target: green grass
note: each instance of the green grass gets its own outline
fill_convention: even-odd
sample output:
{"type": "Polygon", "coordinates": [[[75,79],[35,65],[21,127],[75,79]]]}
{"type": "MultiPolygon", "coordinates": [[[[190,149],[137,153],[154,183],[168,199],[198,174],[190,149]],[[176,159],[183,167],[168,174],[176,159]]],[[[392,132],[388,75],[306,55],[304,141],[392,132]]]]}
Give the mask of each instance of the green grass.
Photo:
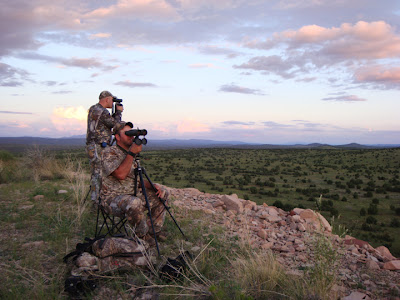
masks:
{"type": "MultiPolygon", "coordinates": [[[[143,152],[142,163],[152,180],[174,188],[193,187],[205,192],[225,194],[237,193],[239,197],[271,205],[280,200],[282,205],[289,208],[299,206],[316,209],[316,199],[322,194],[322,200],[330,200],[339,213],[333,223],[335,232],[342,235],[348,233],[378,246],[386,243],[393,254],[398,256],[400,247],[400,228],[389,226],[392,219],[400,219],[392,208],[400,208],[400,194],[398,190],[400,149],[370,150],[244,150],[222,149],[190,149],[192,150],[148,151],[143,152]],[[378,214],[373,216],[378,223],[372,226],[373,231],[366,231],[361,228],[370,215],[360,216],[360,208],[367,209],[372,201],[378,202],[378,214]],[[363,182],[350,187],[346,184],[352,179],[359,179],[363,182]],[[365,196],[369,189],[373,192],[372,198],[365,196]],[[352,196],[358,192],[357,200],[352,196]]],[[[96,211],[81,201],[88,186],[88,166],[83,150],[54,152],[48,157],[39,151],[34,158],[42,160],[48,164],[25,164],[15,155],[1,152],[0,185],[0,269],[0,299],[51,299],[68,297],[63,291],[64,280],[68,273],[67,267],[62,261],[63,256],[74,249],[76,244],[83,241],[85,236],[93,237],[95,225],[96,211]],[[33,242],[42,242],[40,246],[25,246],[33,242]],[[68,194],[57,194],[60,189],[69,190],[68,194]],[[35,195],[45,195],[42,200],[34,200],[35,195]],[[38,166],[51,166],[45,172],[38,166]],[[35,175],[29,167],[37,169],[35,175]]],[[[188,271],[187,278],[170,284],[149,273],[132,272],[105,280],[101,283],[123,299],[131,296],[130,288],[143,288],[143,285],[155,284],[164,299],[189,298],[181,295],[191,294],[209,299],[303,299],[309,297],[328,299],[331,295],[331,283],[335,281],[335,264],[338,260],[327,239],[316,239],[313,251],[316,258],[313,269],[304,270],[304,278],[289,276],[276,265],[276,260],[271,253],[251,251],[240,238],[226,236],[223,226],[211,225],[219,215],[212,216],[199,212],[172,207],[171,211],[188,239],[184,241],[178,229],[167,214],[164,230],[167,234],[167,240],[161,243],[161,254],[165,257],[174,257],[183,249],[190,249],[195,246],[200,247],[201,253],[192,264],[193,269],[188,271]]],[[[323,215],[329,220],[332,212],[322,211],[323,215]]],[[[99,290],[95,290],[88,298],[98,296],[99,290]]]]}
{"type": "MultiPolygon", "coordinates": [[[[287,210],[293,207],[317,208],[315,201],[322,194],[323,201],[331,200],[337,212],[336,223],[347,228],[350,234],[368,241],[374,246],[386,245],[395,255],[400,256],[400,227],[390,227],[392,219],[400,218],[390,206],[400,207],[400,149],[362,150],[333,150],[323,149],[301,150],[249,150],[227,149],[190,149],[186,150],[154,151],[144,152],[142,163],[153,180],[175,188],[195,187],[203,192],[222,194],[236,193],[240,198],[252,200],[259,204],[266,203],[271,206],[278,201],[282,202],[287,210]],[[375,232],[367,232],[361,228],[367,216],[361,218],[360,213],[361,207],[367,210],[373,198],[379,200],[377,220],[379,228],[375,228],[375,232]],[[368,189],[372,189],[372,197],[367,196],[368,189]],[[353,184],[354,180],[362,183],[353,184]],[[370,181],[375,186],[369,187],[370,181]],[[356,192],[358,199],[353,198],[356,192]],[[385,233],[377,236],[377,232],[385,233]]],[[[321,213],[329,220],[333,214],[328,210],[321,213]]]]}

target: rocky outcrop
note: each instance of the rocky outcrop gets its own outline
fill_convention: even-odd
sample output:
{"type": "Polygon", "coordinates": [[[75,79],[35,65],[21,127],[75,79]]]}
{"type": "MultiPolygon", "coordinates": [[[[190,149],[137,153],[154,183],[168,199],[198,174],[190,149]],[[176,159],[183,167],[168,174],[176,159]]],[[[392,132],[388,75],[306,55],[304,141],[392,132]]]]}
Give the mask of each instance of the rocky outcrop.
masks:
{"type": "Polygon", "coordinates": [[[226,234],[244,239],[254,248],[273,251],[278,257],[278,261],[287,267],[290,271],[297,272],[308,267],[313,260],[313,250],[316,234],[322,234],[330,238],[341,257],[339,277],[347,291],[342,296],[351,297],[346,299],[356,299],[361,295],[372,298],[372,290],[381,289],[383,294],[396,294],[400,289],[398,284],[400,280],[400,261],[391,255],[388,249],[384,247],[373,248],[369,243],[347,236],[343,239],[336,235],[332,234],[332,228],[328,221],[320,214],[310,209],[304,209],[296,208],[288,212],[273,206],[259,205],[252,201],[241,199],[236,195],[223,195],[202,193],[195,189],[169,189],[173,205],[184,209],[201,210],[207,214],[212,215],[215,222],[226,227],[226,234]],[[355,289],[361,283],[366,288],[359,293],[355,289]],[[365,272],[374,272],[374,281],[365,274],[365,272]],[[397,283],[393,287],[393,282],[397,283]]]}

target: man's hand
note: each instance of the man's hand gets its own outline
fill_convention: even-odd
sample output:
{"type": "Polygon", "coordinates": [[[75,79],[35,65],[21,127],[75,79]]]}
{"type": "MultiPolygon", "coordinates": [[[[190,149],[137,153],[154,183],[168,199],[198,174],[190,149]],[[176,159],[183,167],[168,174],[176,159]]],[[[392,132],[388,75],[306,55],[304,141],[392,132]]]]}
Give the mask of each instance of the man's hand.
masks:
{"type": "Polygon", "coordinates": [[[142,150],[142,145],[137,145],[134,143],[130,146],[129,151],[130,151],[135,154],[139,154],[142,150]]]}

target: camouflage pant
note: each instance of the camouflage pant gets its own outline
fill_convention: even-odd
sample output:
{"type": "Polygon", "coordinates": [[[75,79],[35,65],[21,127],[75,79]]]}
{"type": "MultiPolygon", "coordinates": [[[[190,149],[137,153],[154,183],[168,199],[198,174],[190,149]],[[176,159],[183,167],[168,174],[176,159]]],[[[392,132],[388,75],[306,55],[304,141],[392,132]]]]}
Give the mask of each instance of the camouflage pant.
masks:
{"type": "Polygon", "coordinates": [[[91,172],[90,189],[91,187],[90,194],[91,200],[96,201],[97,201],[98,198],[100,193],[101,183],[101,177],[102,179],[101,172],[102,168],[101,163],[101,154],[102,150],[101,146],[94,144],[90,144],[86,146],[86,152],[88,156],[91,172]]]}
{"type": "MultiPolygon", "coordinates": [[[[145,211],[147,211],[147,207],[144,195],[136,196],[123,194],[115,197],[107,199],[103,204],[107,212],[119,217],[126,217],[129,223],[135,227],[135,232],[137,236],[142,238],[147,234],[154,235],[151,225],[151,221],[148,215],[145,211]]],[[[153,190],[146,190],[148,201],[150,206],[152,219],[155,233],[158,234],[161,230],[164,223],[166,210],[163,204],[158,198],[153,190]]],[[[164,195],[162,199],[166,202],[168,199],[168,193],[166,189],[162,188],[161,189],[164,195]]]]}

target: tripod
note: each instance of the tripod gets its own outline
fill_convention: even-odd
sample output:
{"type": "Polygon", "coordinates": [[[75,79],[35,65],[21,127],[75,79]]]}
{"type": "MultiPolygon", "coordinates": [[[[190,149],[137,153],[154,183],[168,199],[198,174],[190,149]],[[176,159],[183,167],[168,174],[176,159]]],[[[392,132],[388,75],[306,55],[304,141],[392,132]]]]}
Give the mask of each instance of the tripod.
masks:
{"type": "MultiPolygon", "coordinates": [[[[148,215],[150,219],[155,242],[158,254],[160,257],[160,252],[159,248],[156,234],[152,217],[151,213],[151,209],[146,190],[144,182],[143,175],[144,175],[150,184],[153,190],[153,191],[157,193],[157,189],[147,174],[145,170],[140,164],[140,160],[137,156],[135,159],[137,166],[135,169],[135,174],[134,183],[135,181],[134,190],[134,194],[136,197],[137,193],[137,179],[139,175],[139,178],[143,196],[144,195],[146,203],[146,206],[148,210],[148,215]]],[[[165,202],[161,197],[158,197],[158,200],[162,203],[164,207],[167,211],[184,238],[187,239],[174,217],[170,211],[169,208],[165,202]]]]}

